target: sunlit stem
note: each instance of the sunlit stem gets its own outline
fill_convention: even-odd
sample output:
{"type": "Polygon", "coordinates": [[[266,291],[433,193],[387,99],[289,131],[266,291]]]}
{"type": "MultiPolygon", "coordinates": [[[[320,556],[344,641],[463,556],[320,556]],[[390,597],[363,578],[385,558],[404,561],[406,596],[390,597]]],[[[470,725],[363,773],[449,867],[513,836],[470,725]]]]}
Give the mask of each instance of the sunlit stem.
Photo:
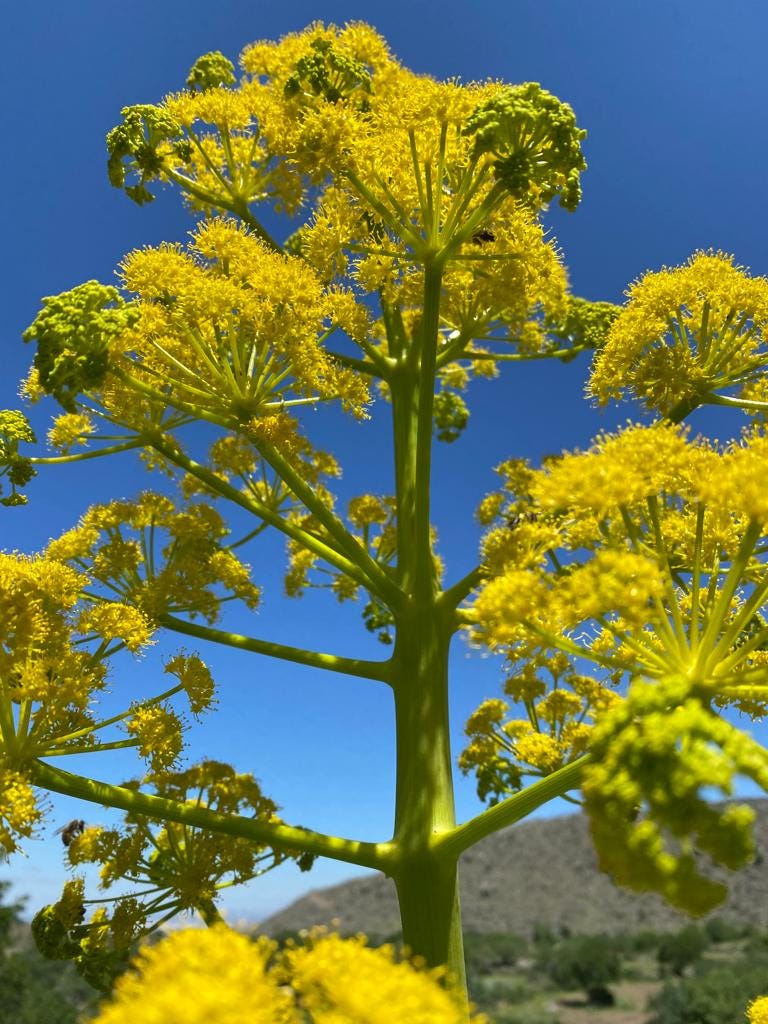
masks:
{"type": "Polygon", "coordinates": [[[21,702],[17,731],[18,735],[23,739],[28,735],[31,715],[32,711],[33,701],[26,699],[21,702]]]}
{"type": "Polygon", "coordinates": [[[358,540],[320,498],[313,489],[273,445],[261,439],[253,441],[262,455],[291,490],[325,528],[343,553],[367,578],[369,587],[385,601],[396,606],[401,602],[402,594],[397,586],[360,544],[358,540]]]}
{"type": "Polygon", "coordinates": [[[430,489],[434,394],[434,384],[438,338],[440,300],[442,283],[442,264],[430,263],[425,267],[423,313],[418,342],[413,349],[419,361],[418,374],[418,400],[416,425],[415,479],[417,483],[414,506],[414,542],[419,564],[415,565],[414,586],[414,595],[419,599],[432,592],[434,571],[431,562],[430,516],[430,489]],[[418,486],[419,482],[424,482],[424,486],[418,486]]]}
{"type": "MultiPolygon", "coordinates": [[[[717,663],[728,651],[733,643],[748,624],[754,613],[763,603],[768,590],[768,579],[758,585],[720,638],[712,654],[712,662],[717,663]]],[[[744,645],[741,645],[736,653],[744,655],[744,645]]]]}
{"type": "MultiPolygon", "coordinates": [[[[638,655],[640,660],[644,662],[649,669],[654,662],[657,668],[663,672],[669,672],[669,659],[661,654],[637,640],[628,632],[615,626],[611,621],[603,616],[595,616],[595,621],[624,645],[638,655]]],[[[669,648],[657,631],[656,634],[666,651],[674,656],[677,652],[669,648]]],[[[663,606],[660,606],[659,615],[666,622],[663,606]]],[[[673,635],[668,627],[669,636],[673,635]]]]}
{"type": "MultiPolygon", "coordinates": [[[[759,631],[745,643],[741,645],[728,657],[715,666],[713,676],[719,679],[728,677],[729,673],[754,650],[759,648],[768,641],[768,628],[759,631]]],[[[751,668],[743,670],[738,673],[738,680],[747,680],[754,677],[765,680],[766,672],[765,666],[759,664],[751,668]]]]}
{"type": "Polygon", "coordinates": [[[755,337],[755,327],[745,331],[744,328],[750,318],[750,313],[743,313],[739,319],[735,321],[728,327],[729,343],[722,342],[718,348],[716,357],[710,361],[708,368],[713,375],[719,372],[721,368],[737,355],[739,351],[755,337]]]}
{"type": "Polygon", "coordinates": [[[760,523],[750,520],[736,556],[732,562],[724,581],[712,612],[708,615],[695,665],[695,672],[700,673],[705,671],[710,655],[716,645],[718,636],[729,610],[731,602],[742,579],[755,545],[763,530],[760,523]]]}
{"type": "MultiPolygon", "coordinates": [[[[668,555],[661,528],[657,499],[655,495],[647,497],[647,504],[656,542],[656,551],[662,562],[665,588],[667,593],[667,598],[674,628],[671,632],[679,654],[684,656],[687,651],[687,637],[683,622],[676,591],[672,579],[668,555]]],[[[658,602],[662,620],[662,628],[669,623],[662,605],[658,602]]]]}
{"type": "MultiPolygon", "coordinates": [[[[672,658],[677,659],[682,650],[679,638],[669,623],[666,609],[659,597],[654,597],[653,602],[656,614],[650,625],[661,644],[672,658]]],[[[640,553],[647,551],[648,547],[638,529],[625,505],[621,503],[619,507],[624,525],[635,552],[640,553]]],[[[656,547],[655,554],[662,553],[666,571],[665,575],[669,584],[669,569],[665,551],[660,536],[660,531],[655,529],[656,547]]],[[[663,659],[658,659],[663,666],[667,663],[663,659]]],[[[625,641],[631,645],[629,638],[625,637],[625,641]]],[[[655,524],[658,525],[658,517],[655,524]]]]}
{"type": "Polygon", "coordinates": [[[550,646],[579,658],[584,658],[611,670],[620,670],[623,674],[626,670],[627,666],[625,662],[602,655],[596,653],[589,648],[581,646],[563,636],[550,633],[529,620],[523,620],[521,624],[532,633],[542,639],[550,646]]]}
{"type": "Polygon", "coordinates": [[[438,242],[441,235],[441,218],[443,195],[443,182],[445,167],[446,148],[448,127],[447,121],[441,124],[436,175],[436,200],[433,204],[433,216],[430,241],[434,244],[438,242]]]}
{"type": "Polygon", "coordinates": [[[272,237],[258,220],[251,213],[245,200],[232,198],[229,202],[224,195],[218,195],[197,185],[194,180],[180,173],[169,168],[165,168],[164,173],[169,179],[202,203],[203,205],[221,208],[236,215],[270,248],[279,253],[283,252],[282,248],[272,237]]]}
{"type": "Polygon", "coordinates": [[[726,396],[712,394],[704,397],[702,400],[703,404],[724,406],[732,408],[751,409],[757,411],[763,411],[768,410],[768,402],[738,398],[734,398],[726,396]]]}
{"type": "Polygon", "coordinates": [[[379,368],[371,363],[344,354],[329,350],[326,350],[328,356],[341,365],[345,367],[350,368],[369,376],[380,376],[379,368]]]}
{"type": "Polygon", "coordinates": [[[172,821],[215,832],[243,838],[284,850],[299,850],[384,871],[390,874],[393,851],[391,843],[370,843],[321,834],[305,829],[236,815],[224,814],[202,807],[148,794],[73,774],[37,760],[28,765],[29,778],[34,785],[91,802],[120,809],[161,821],[172,821]]]}
{"type": "Polygon", "coordinates": [[[424,244],[408,219],[401,220],[394,216],[391,212],[352,171],[347,170],[344,175],[361,197],[373,208],[383,221],[393,232],[397,236],[408,242],[417,251],[421,251],[424,244]]]}
{"type": "Polygon", "coordinates": [[[29,461],[35,465],[51,465],[78,462],[140,448],[144,443],[141,439],[134,441],[86,452],[50,457],[31,457],[29,461]]]}
{"type": "Polygon", "coordinates": [[[18,746],[12,704],[7,696],[3,695],[0,698],[0,732],[6,750],[12,753],[15,752],[18,746]]]}
{"type": "Polygon", "coordinates": [[[506,193],[504,186],[497,182],[491,189],[485,198],[473,211],[462,225],[449,239],[441,253],[444,257],[448,258],[465,242],[469,239],[472,235],[493,212],[503,199],[506,193]]]}
{"type": "Polygon", "coordinates": [[[450,608],[456,608],[484,579],[486,572],[483,566],[477,566],[447,589],[443,591],[438,600],[439,605],[450,608]]]}
{"type": "Polygon", "coordinates": [[[708,359],[709,349],[712,339],[712,333],[709,329],[709,319],[711,308],[708,300],[705,300],[702,310],[702,315],[700,327],[697,333],[697,348],[704,362],[708,359]]]}
{"type": "Polygon", "coordinates": [[[697,505],[697,512],[691,596],[691,611],[689,631],[689,643],[692,654],[695,656],[698,650],[700,629],[700,600],[701,578],[701,563],[703,551],[703,536],[705,507],[700,501],[697,505]]]}
{"type": "Polygon", "coordinates": [[[204,161],[209,170],[218,181],[225,191],[232,195],[232,190],[231,183],[226,180],[217,167],[210,158],[193,129],[188,124],[187,132],[204,161]]]}
{"type": "Polygon", "coordinates": [[[444,237],[450,238],[471,202],[483,185],[488,174],[488,165],[484,166],[476,176],[472,179],[478,158],[473,157],[461,182],[456,196],[447,217],[443,230],[444,237]]]}
{"type": "Polygon", "coordinates": [[[147,444],[173,463],[204,483],[209,489],[255,515],[302,545],[364,586],[370,585],[368,580],[361,570],[336,550],[299,527],[285,520],[275,511],[248,496],[224,481],[214,473],[185,455],[174,445],[159,435],[147,436],[147,444]]]}
{"type": "Polygon", "coordinates": [[[63,736],[56,736],[56,742],[60,744],[81,738],[115,724],[126,719],[135,712],[138,707],[144,708],[153,706],[167,699],[184,690],[184,685],[180,683],[160,694],[147,700],[138,702],[136,706],[109,718],[72,732],[63,736]]]}
{"type": "Polygon", "coordinates": [[[489,835],[526,817],[536,809],[554,798],[564,796],[567,792],[580,786],[584,768],[590,761],[590,755],[584,755],[577,760],[563,767],[498,804],[486,810],[469,821],[438,837],[435,841],[435,847],[442,853],[450,853],[457,856],[489,835]]]}
{"type": "Polygon", "coordinates": [[[56,747],[52,748],[46,748],[42,746],[35,752],[36,756],[53,757],[57,757],[78,754],[83,754],[98,753],[104,751],[139,747],[139,740],[127,739],[120,741],[116,741],[108,743],[101,743],[95,746],[88,745],[60,748],[56,747]]]}
{"type": "Polygon", "coordinates": [[[428,209],[420,165],[414,129],[409,129],[408,133],[412,165],[418,193],[420,206],[422,211],[422,218],[425,224],[428,224],[428,219],[431,215],[431,210],[428,209]]]}
{"type": "Polygon", "coordinates": [[[354,339],[356,343],[368,357],[377,369],[379,374],[383,379],[387,379],[392,368],[392,363],[384,356],[365,338],[360,338],[354,339]]]}
{"type": "Polygon", "coordinates": [[[311,651],[273,642],[260,640],[182,620],[166,614],[159,617],[160,624],[173,631],[220,644],[265,655],[279,659],[339,673],[386,682],[390,681],[391,670],[389,661],[378,662],[353,659],[311,651]]]}

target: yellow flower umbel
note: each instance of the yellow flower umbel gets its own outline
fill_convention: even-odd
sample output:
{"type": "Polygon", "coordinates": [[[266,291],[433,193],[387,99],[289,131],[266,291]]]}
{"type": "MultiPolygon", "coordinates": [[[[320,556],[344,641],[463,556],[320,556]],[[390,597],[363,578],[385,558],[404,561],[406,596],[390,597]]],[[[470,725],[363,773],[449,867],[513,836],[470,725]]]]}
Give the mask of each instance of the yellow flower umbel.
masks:
{"type": "MultiPolygon", "coordinates": [[[[210,926],[221,920],[217,908],[220,891],[262,875],[288,859],[295,859],[302,871],[310,868],[313,857],[274,849],[263,843],[170,822],[159,823],[131,812],[122,828],[87,827],[68,844],[67,859],[72,868],[91,863],[100,867],[100,888],[106,891],[128,883],[128,892],[95,900],[85,899],[82,882],[78,882],[81,913],[62,930],[56,925],[64,920],[72,883],[67,883],[61,902],[40,910],[32,927],[42,954],[73,959],[79,972],[97,987],[107,988],[129,956],[134,942],[152,933],[181,912],[196,913],[210,926]],[[86,908],[94,902],[98,908],[89,921],[84,921],[86,908]]],[[[157,773],[144,781],[156,795],[229,815],[239,815],[267,822],[279,823],[276,804],[263,794],[253,775],[236,773],[229,765],[207,760],[184,771],[157,773]]]]}
{"type": "MultiPolygon", "coordinates": [[[[206,931],[176,931],[157,945],[143,948],[134,962],[134,970],[118,980],[112,1000],[103,1007],[96,1018],[97,1024],[127,1024],[140,1015],[143,1024],[294,1024],[305,1021],[315,1024],[383,1024],[395,1020],[400,1024],[461,1024],[469,1019],[464,1006],[440,985],[438,972],[420,971],[407,962],[396,962],[391,948],[369,949],[362,938],[344,940],[335,935],[314,935],[306,947],[293,947],[280,956],[275,944],[263,938],[253,940],[220,924],[206,931]]],[[[470,1024],[486,1024],[485,1016],[472,1016],[470,1024]]]]}
{"type": "MultiPolygon", "coordinates": [[[[117,594],[122,606],[130,605],[148,621],[156,623],[165,615],[180,612],[203,616],[211,623],[219,617],[221,590],[253,609],[259,604],[259,589],[250,579],[250,569],[223,543],[228,530],[220,513],[208,504],[196,502],[178,507],[167,497],[153,492],[143,492],[135,502],[119,501],[94,506],[86,512],[78,526],[49,543],[47,553],[49,558],[68,562],[87,572],[95,585],[100,585],[104,600],[86,611],[80,626],[86,633],[110,617],[110,602],[117,594]]],[[[115,620],[113,635],[122,635],[115,620]]]]}
{"type": "Polygon", "coordinates": [[[646,274],[628,290],[628,302],[611,327],[604,347],[596,358],[588,390],[602,404],[627,392],[639,397],[650,408],[679,421],[701,403],[734,405],[746,408],[765,408],[765,403],[751,398],[752,389],[764,378],[768,355],[764,333],[768,322],[768,279],[750,276],[723,253],[698,252],[682,267],[646,274]]]}
{"type": "Polygon", "coordinates": [[[600,437],[589,451],[563,456],[536,472],[510,463],[506,488],[485,500],[481,516],[492,527],[484,543],[487,579],[478,592],[472,611],[474,638],[507,656],[511,671],[506,690],[527,716],[517,719],[507,702],[494,699],[483,703],[466,726],[472,742],[462,756],[461,768],[475,771],[481,793],[494,799],[520,787],[524,775],[550,775],[589,748],[594,758],[583,770],[583,790],[601,863],[623,885],[662,892],[671,903],[696,914],[707,911],[724,897],[725,888],[706,878],[687,849],[692,840],[716,862],[734,868],[748,862],[752,849],[750,812],[746,808],[712,809],[701,794],[709,785],[731,796],[734,777],[743,774],[768,787],[768,754],[747,735],[720,718],[717,710],[730,706],[755,717],[768,711],[768,568],[765,559],[768,513],[764,482],[768,477],[768,443],[757,430],[727,448],[688,439],[680,427],[658,425],[600,437]],[[599,676],[593,680],[580,674],[579,661],[591,662],[599,676]],[[628,687],[623,700],[614,690],[622,683],[628,687]]]}
{"type": "Polygon", "coordinates": [[[768,1024],[768,996],[761,996],[750,1004],[747,1011],[747,1018],[748,1024],[768,1024]]]}
{"type": "MultiPolygon", "coordinates": [[[[555,198],[571,211],[579,202],[583,131],[570,107],[536,84],[440,82],[402,67],[372,27],[356,22],[340,27],[315,23],[276,42],[256,42],[242,53],[243,78],[236,84],[234,66],[220,53],[205,54],[193,67],[184,90],[155,105],[126,107],[123,123],[108,134],[110,180],[141,204],[153,198],[148,186],[157,179],[177,186],[190,204],[208,215],[234,213],[266,247],[260,259],[269,278],[267,249],[280,276],[299,272],[264,228],[259,207],[264,204],[294,213],[314,200],[307,220],[284,245],[285,251],[301,256],[324,283],[378,297],[381,317],[368,333],[364,304],[337,290],[334,299],[339,323],[361,348],[375,377],[416,340],[425,281],[423,265],[437,254],[444,263],[441,368],[460,361],[464,373],[494,375],[496,358],[552,354],[565,358],[601,340],[613,307],[566,299],[566,275],[554,244],[546,240],[537,213],[555,198]]],[[[452,406],[451,428],[438,436],[451,441],[462,425],[457,394],[441,390],[441,404],[452,406]]],[[[152,258],[167,278],[178,279],[182,264],[168,251],[152,258]]],[[[355,396],[340,395],[353,407],[365,399],[358,380],[355,396]]],[[[173,366],[172,378],[180,385],[179,366],[173,366]]],[[[194,384],[194,368],[188,366],[188,384],[194,384]]]]}
{"type": "Polygon", "coordinates": [[[4,781],[0,813],[0,843],[10,853],[16,848],[17,837],[30,835],[40,815],[27,774],[35,758],[98,749],[94,734],[97,724],[93,698],[106,684],[106,658],[125,645],[136,651],[150,642],[152,630],[143,615],[120,605],[119,623],[103,620],[82,626],[80,596],[88,580],[82,573],[53,559],[0,553],[0,706],[0,768],[4,781]]]}
{"type": "Polygon", "coordinates": [[[144,1024],[271,1024],[300,1024],[290,992],[279,987],[267,971],[268,962],[274,952],[273,944],[265,940],[257,942],[221,924],[207,931],[187,930],[175,932],[158,944],[144,947],[134,962],[135,970],[124,974],[117,983],[112,1001],[104,1005],[95,1019],[100,1024],[132,1024],[139,1018],[144,1024]]]}

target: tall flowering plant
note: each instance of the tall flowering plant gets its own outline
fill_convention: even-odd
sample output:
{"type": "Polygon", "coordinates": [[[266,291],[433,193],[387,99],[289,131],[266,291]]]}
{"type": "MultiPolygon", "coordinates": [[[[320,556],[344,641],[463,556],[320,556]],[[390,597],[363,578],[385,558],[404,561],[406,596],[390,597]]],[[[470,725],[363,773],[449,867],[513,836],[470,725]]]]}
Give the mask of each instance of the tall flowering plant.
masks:
{"type": "MultiPolygon", "coordinates": [[[[0,842],[8,853],[34,832],[44,810],[35,793],[48,790],[124,810],[125,824],[115,829],[77,828],[67,837],[70,864],[99,864],[103,889],[128,881],[128,892],[90,904],[79,876],[34,920],[38,944],[50,955],[73,959],[93,983],[108,988],[136,941],[180,911],[196,911],[225,945],[217,904],[220,891],[292,858],[305,868],[319,855],[380,870],[396,882],[407,949],[464,984],[457,864],[464,850],[558,796],[584,804],[602,865],[620,884],[657,892],[691,914],[710,911],[726,894],[707,866],[741,867],[754,853],[749,807],[708,803],[713,788],[728,796],[738,774],[768,786],[768,753],[725,713],[729,708],[757,718],[768,709],[766,348],[768,285],[719,252],[696,253],[684,267],[648,274],[631,287],[624,308],[572,296],[559,253],[542,228],[542,214],[553,200],[571,212],[579,204],[583,132],[569,106],[536,84],[439,82],[405,69],[370,26],[322,26],[244,49],[240,75],[220,52],[200,57],[182,89],[157,104],[126,107],[107,139],[110,182],[142,206],[160,186],[178,190],[197,221],[190,242],[134,250],[119,267],[119,288],[91,281],[46,300],[25,335],[35,355],[23,392],[30,402],[49,395],[61,407],[47,438],[58,454],[30,455],[33,431],[22,412],[0,411],[0,458],[4,505],[24,504],[23,488],[40,467],[140,451],[148,471],[171,475],[179,488],[95,506],[36,556],[0,555],[0,842]],[[395,706],[397,773],[393,836],[372,844],[284,823],[253,777],[214,761],[181,768],[182,702],[198,717],[215,703],[215,684],[199,654],[178,653],[165,665],[172,684],[108,717],[98,711],[114,654],[144,650],[160,631],[389,686],[395,706]],[[454,441],[468,424],[467,390],[474,377],[496,377],[507,362],[571,358],[595,350],[589,393],[600,404],[627,396],[646,404],[652,419],[537,467],[513,457],[498,467],[499,485],[477,509],[486,530],[476,567],[461,579],[445,578],[430,517],[432,445],[454,441]],[[340,600],[359,602],[364,625],[390,646],[381,660],[363,660],[228,632],[219,622],[225,601],[256,608],[261,594],[242,552],[267,529],[286,538],[288,595],[322,583],[340,600]],[[312,443],[306,412],[321,402],[336,403],[352,418],[368,417],[374,402],[391,421],[394,494],[360,494],[340,509],[332,489],[340,464],[312,443]],[[465,823],[455,822],[448,708],[448,651],[460,632],[505,658],[504,696],[484,701],[467,723],[468,744],[458,760],[492,806],[465,823]],[[144,779],[121,785],[65,771],[59,758],[132,746],[147,765],[144,779]],[[723,446],[689,434],[683,420],[703,403],[743,409],[751,418],[739,441],[723,446]],[[263,223],[265,210],[291,219],[290,236],[277,238],[263,223]]],[[[328,937],[272,969],[267,946],[251,951],[276,1019],[293,1019],[281,969],[297,992],[317,992],[318,978],[350,959],[386,979],[398,965],[359,946],[354,956],[328,937]]],[[[328,993],[301,1004],[316,1020],[342,1019],[328,993]]],[[[209,957],[180,939],[171,956],[209,957]]]]}

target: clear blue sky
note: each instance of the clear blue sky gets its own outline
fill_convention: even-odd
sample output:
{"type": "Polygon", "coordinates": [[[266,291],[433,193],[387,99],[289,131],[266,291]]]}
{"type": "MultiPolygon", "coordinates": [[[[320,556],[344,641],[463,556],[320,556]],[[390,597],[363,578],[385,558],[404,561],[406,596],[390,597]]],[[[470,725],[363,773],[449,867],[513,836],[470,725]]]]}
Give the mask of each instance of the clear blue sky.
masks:
{"type": "MultiPolygon", "coordinates": [[[[574,291],[588,298],[619,301],[626,285],[646,269],[682,262],[696,247],[723,248],[758,273],[768,273],[765,243],[768,67],[764,54],[768,8],[743,0],[725,6],[713,0],[672,0],[651,4],[637,0],[540,0],[321,2],[262,5],[238,0],[135,0],[126,6],[96,0],[33,0],[4,10],[5,46],[0,68],[6,157],[2,166],[3,248],[0,407],[14,407],[16,387],[32,356],[18,338],[37,311],[39,299],[95,277],[109,282],[119,259],[136,246],[183,238],[192,225],[173,192],[141,210],[107,184],[103,138],[125,104],[155,101],[182,84],[191,63],[201,53],[218,48],[233,58],[250,41],[301,28],[310,21],[368,20],[386,36],[403,63],[434,76],[536,81],[572,104],[588,134],[584,202],[573,216],[553,212],[549,220],[571,270],[574,291]]],[[[365,839],[387,838],[391,828],[394,782],[392,708],[384,687],[225,651],[206,653],[222,689],[219,714],[191,731],[189,756],[217,756],[257,775],[291,822],[365,839]]],[[[472,511],[493,482],[491,467],[512,454],[534,457],[584,443],[599,429],[638,414],[628,407],[598,414],[581,397],[588,364],[583,360],[567,366],[535,364],[506,372],[499,381],[474,385],[470,428],[458,443],[437,449],[435,518],[450,576],[459,576],[473,564],[479,538],[472,511]]],[[[0,546],[31,551],[68,526],[95,500],[133,494],[152,483],[130,458],[48,471],[32,486],[30,507],[1,511],[0,546]]],[[[318,594],[288,605],[280,593],[280,544],[267,544],[248,553],[266,595],[256,619],[230,618],[231,625],[253,634],[350,655],[381,655],[355,613],[318,594]]],[[[341,497],[388,486],[386,408],[361,426],[329,413],[314,414],[309,436],[339,454],[345,469],[341,497]]],[[[109,820],[101,809],[56,799],[46,836],[2,871],[37,906],[56,897],[63,875],[55,827],[76,816],[96,822],[109,820]]],[[[324,860],[310,876],[285,869],[229,897],[230,914],[258,919],[305,890],[350,876],[350,867],[324,860]]],[[[497,691],[498,669],[457,644],[454,653],[454,722],[457,753],[464,719],[477,702],[497,691]]],[[[120,701],[151,693],[170,643],[153,650],[139,666],[126,661],[115,675],[120,701]]],[[[98,777],[118,779],[138,773],[135,760],[105,757],[79,765],[98,777]]],[[[458,780],[458,813],[465,818],[478,809],[471,781],[458,780]]],[[[725,436],[740,428],[738,419],[709,417],[697,426],[725,436]]]]}

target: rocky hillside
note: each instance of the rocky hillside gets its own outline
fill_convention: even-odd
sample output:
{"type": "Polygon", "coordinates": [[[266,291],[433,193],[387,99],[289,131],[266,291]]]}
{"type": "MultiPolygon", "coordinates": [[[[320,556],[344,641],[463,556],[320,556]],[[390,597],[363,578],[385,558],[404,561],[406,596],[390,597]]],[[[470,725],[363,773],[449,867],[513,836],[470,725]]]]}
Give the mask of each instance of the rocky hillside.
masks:
{"type": "MultiPolygon", "coordinates": [[[[466,931],[505,932],[529,936],[537,925],[578,933],[658,931],[679,929],[688,921],[651,894],[634,894],[615,887],[609,877],[598,871],[584,816],[576,815],[526,822],[490,837],[464,855],[461,864],[461,900],[466,931]]],[[[312,892],[261,924],[260,929],[272,935],[332,922],[343,933],[363,932],[383,936],[397,933],[400,928],[393,882],[378,874],[312,892]]],[[[768,800],[750,800],[758,815],[756,830],[758,854],[753,865],[739,873],[719,872],[729,881],[730,897],[716,914],[768,928],[768,811],[768,800]]]]}

